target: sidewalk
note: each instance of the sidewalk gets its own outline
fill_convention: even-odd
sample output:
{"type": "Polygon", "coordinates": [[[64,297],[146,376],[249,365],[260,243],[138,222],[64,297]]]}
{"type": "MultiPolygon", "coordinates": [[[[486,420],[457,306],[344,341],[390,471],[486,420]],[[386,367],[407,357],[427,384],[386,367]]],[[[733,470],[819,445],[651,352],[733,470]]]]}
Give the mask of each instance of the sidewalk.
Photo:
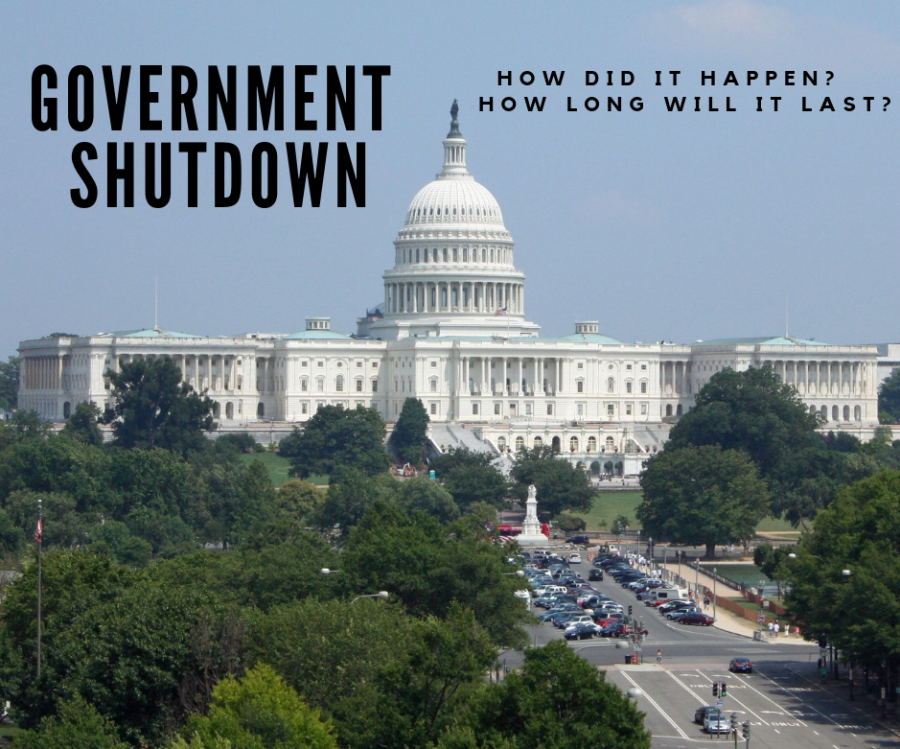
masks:
{"type": "MultiPolygon", "coordinates": [[[[745,618],[733,613],[722,606],[715,606],[711,603],[709,608],[704,612],[715,616],[715,628],[751,639],[756,639],[756,634],[759,630],[759,625],[745,618]]],[[[680,581],[693,592],[698,583],[700,590],[700,601],[707,592],[712,600],[712,591],[717,588],[720,592],[718,598],[724,598],[726,592],[732,593],[736,592],[719,585],[714,585],[714,579],[703,571],[696,571],[682,564],[682,574],[680,581]],[[694,578],[693,582],[690,577],[694,578]]],[[[781,644],[809,645],[810,643],[797,635],[785,636],[782,632],[776,639],[781,644]]],[[[678,578],[678,565],[671,564],[667,565],[654,563],[654,567],[663,570],[665,579],[678,578]]],[[[768,642],[775,638],[770,637],[768,630],[765,630],[765,636],[768,642]]]]}

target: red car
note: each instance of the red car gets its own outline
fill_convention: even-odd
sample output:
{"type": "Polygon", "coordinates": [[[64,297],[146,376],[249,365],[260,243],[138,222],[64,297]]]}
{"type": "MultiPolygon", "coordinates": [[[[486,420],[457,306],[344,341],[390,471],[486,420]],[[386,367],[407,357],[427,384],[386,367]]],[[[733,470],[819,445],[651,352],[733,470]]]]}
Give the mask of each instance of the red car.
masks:
{"type": "Polygon", "coordinates": [[[698,624],[707,626],[711,626],[715,620],[714,618],[698,611],[696,612],[690,612],[681,617],[679,620],[682,624],[698,624]]]}

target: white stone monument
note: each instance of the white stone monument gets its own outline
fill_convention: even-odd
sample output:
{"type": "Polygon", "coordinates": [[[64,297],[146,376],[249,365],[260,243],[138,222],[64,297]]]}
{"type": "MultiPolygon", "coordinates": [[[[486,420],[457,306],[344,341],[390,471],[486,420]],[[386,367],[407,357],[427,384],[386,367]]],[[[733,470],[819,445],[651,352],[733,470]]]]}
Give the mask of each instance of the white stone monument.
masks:
{"type": "Polygon", "coordinates": [[[522,533],[516,537],[516,541],[523,546],[529,546],[546,545],[550,539],[541,532],[541,525],[538,519],[537,512],[536,487],[531,484],[528,489],[528,498],[526,502],[526,514],[523,525],[522,533]]]}

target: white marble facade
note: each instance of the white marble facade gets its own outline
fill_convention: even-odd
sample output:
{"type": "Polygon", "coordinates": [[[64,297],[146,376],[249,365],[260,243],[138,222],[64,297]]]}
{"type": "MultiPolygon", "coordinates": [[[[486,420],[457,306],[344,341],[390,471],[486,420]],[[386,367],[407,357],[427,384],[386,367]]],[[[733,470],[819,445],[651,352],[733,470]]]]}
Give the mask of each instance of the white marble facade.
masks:
{"type": "Polygon", "coordinates": [[[866,438],[877,424],[878,349],[875,345],[836,346],[808,340],[780,337],[710,341],[691,344],[625,343],[600,333],[597,321],[576,321],[574,333],[558,340],[539,337],[539,326],[525,319],[525,275],[514,266],[514,245],[494,196],[474,179],[466,167],[466,144],[455,117],[444,145],[444,169],[414,197],[394,245],[394,266],[385,272],[382,304],[360,319],[356,336],[333,332],[328,317],[307,318],[306,329],[296,334],[250,334],[232,337],[205,337],[154,329],[23,341],[19,349],[21,360],[19,405],[55,422],[65,419],[78,403],[92,400],[102,409],[111,403],[105,372],[140,357],[173,356],[189,383],[215,400],[220,430],[243,430],[304,422],[323,404],[374,406],[389,424],[398,417],[405,397],[421,398],[433,422],[463,424],[496,450],[556,443],[564,455],[605,472],[637,473],[646,457],[662,448],[671,424],[693,404],[693,396],[717,370],[769,365],[796,389],[810,409],[824,415],[828,428],[846,430],[866,438]]]}

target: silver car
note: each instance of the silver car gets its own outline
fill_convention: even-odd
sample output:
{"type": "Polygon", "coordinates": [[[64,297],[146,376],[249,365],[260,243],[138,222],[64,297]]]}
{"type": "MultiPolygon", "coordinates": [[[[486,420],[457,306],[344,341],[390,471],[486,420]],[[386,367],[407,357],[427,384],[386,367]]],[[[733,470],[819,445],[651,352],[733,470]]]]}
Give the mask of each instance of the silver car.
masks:
{"type": "Polygon", "coordinates": [[[729,718],[722,712],[718,711],[710,711],[704,718],[704,730],[710,734],[714,733],[719,734],[725,733],[726,734],[731,732],[731,726],[729,718]]]}

